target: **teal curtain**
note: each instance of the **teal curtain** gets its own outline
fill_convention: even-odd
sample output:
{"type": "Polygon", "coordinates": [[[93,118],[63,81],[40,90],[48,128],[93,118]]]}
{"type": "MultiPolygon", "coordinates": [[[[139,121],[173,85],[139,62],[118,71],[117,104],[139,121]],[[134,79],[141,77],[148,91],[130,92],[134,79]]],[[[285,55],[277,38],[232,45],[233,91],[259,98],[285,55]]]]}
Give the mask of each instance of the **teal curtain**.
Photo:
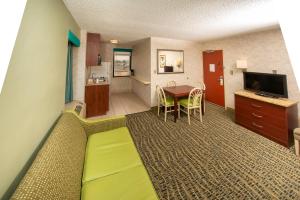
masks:
{"type": "Polygon", "coordinates": [[[68,38],[69,42],[71,42],[75,47],[79,47],[80,45],[80,40],[78,38],[73,32],[69,31],[68,34],[68,38]]]}
{"type": "Polygon", "coordinates": [[[80,45],[80,41],[76,35],[71,31],[69,31],[68,34],[68,46],[67,63],[66,80],[65,99],[65,103],[69,103],[69,102],[73,101],[73,83],[72,79],[73,77],[72,73],[73,59],[73,54],[72,50],[74,46],[77,47],[81,46],[80,45]]]}
{"type": "Polygon", "coordinates": [[[65,103],[69,103],[69,102],[73,101],[73,89],[72,72],[72,64],[73,66],[72,59],[73,61],[72,48],[73,48],[71,42],[69,42],[68,45],[67,63],[66,81],[65,98],[65,103]]]}
{"type": "Polygon", "coordinates": [[[132,49],[124,48],[113,48],[113,51],[116,52],[132,52],[132,49]]]}

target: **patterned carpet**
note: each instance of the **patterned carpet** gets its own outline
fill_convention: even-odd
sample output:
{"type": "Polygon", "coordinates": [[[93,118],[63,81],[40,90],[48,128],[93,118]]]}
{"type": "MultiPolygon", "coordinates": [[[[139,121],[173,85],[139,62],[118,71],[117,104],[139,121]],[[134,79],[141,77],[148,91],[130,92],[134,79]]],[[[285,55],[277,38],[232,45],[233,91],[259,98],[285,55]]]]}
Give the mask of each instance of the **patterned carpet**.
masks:
{"type": "Polygon", "coordinates": [[[145,112],[129,115],[127,117],[127,123],[139,152],[152,180],[154,186],[161,200],[168,199],[300,199],[300,160],[292,153],[287,149],[234,123],[230,114],[223,109],[211,104],[207,104],[207,110],[203,119],[203,124],[197,118],[191,117],[191,125],[188,125],[186,114],[176,123],[173,122],[173,116],[169,114],[167,122],[163,122],[163,113],[158,117],[155,109],[145,112]]]}

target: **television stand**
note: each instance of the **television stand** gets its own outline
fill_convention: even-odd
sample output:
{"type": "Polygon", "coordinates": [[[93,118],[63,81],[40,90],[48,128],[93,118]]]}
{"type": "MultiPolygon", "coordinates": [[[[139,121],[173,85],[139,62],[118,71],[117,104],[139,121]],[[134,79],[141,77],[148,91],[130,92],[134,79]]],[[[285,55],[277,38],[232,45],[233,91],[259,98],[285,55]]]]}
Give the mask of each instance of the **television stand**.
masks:
{"type": "Polygon", "coordinates": [[[241,91],[235,92],[235,119],[236,123],[245,127],[261,135],[286,147],[289,147],[293,142],[293,129],[298,128],[298,111],[297,102],[289,99],[283,98],[278,98],[276,99],[257,95],[253,92],[243,90],[241,91]]]}
{"type": "Polygon", "coordinates": [[[276,99],[280,97],[272,95],[262,92],[256,92],[255,94],[260,96],[272,98],[276,98],[276,99]]]}

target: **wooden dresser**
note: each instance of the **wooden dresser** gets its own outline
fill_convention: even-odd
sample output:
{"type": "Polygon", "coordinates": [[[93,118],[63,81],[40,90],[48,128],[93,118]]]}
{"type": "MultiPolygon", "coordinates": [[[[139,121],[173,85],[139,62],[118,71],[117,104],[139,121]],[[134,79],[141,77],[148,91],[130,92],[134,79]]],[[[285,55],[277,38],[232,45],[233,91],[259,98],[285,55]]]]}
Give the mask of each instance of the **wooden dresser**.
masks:
{"type": "Polygon", "coordinates": [[[288,99],[280,98],[277,99],[273,98],[259,96],[249,91],[242,90],[235,93],[235,117],[236,123],[241,125],[257,133],[286,147],[288,147],[292,144],[293,138],[292,132],[294,128],[298,127],[298,116],[297,101],[293,101],[288,99]]]}

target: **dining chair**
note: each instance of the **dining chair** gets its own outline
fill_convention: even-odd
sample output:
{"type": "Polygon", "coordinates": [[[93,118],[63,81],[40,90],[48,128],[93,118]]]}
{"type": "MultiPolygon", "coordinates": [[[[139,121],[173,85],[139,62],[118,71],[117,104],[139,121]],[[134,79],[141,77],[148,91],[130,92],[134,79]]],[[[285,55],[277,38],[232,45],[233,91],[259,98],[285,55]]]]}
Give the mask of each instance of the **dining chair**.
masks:
{"type": "Polygon", "coordinates": [[[205,113],[206,109],[205,98],[205,94],[206,86],[204,82],[202,81],[198,81],[200,82],[195,82],[195,87],[199,88],[203,91],[202,96],[203,109],[203,113],[205,113]]]}
{"type": "Polygon", "coordinates": [[[182,99],[179,101],[180,105],[179,107],[180,107],[179,115],[178,115],[180,119],[180,111],[182,111],[188,115],[188,122],[190,126],[190,113],[193,109],[194,111],[194,115],[196,114],[195,110],[199,109],[199,116],[201,123],[202,121],[201,103],[203,93],[201,88],[195,88],[191,90],[187,99],[182,99]]]}
{"type": "MultiPolygon", "coordinates": [[[[204,91],[203,94],[202,96],[203,100],[203,112],[204,114],[206,109],[205,102],[205,92],[204,91]]],[[[203,91],[207,90],[206,89],[206,86],[204,82],[200,81],[200,82],[199,89],[200,87],[203,91]]]]}
{"type": "MultiPolygon", "coordinates": [[[[156,87],[157,97],[158,113],[157,113],[159,117],[160,112],[160,108],[163,107],[164,107],[164,112],[165,114],[164,119],[165,123],[167,118],[167,114],[168,112],[172,112],[175,110],[171,108],[174,107],[174,99],[170,97],[166,97],[164,90],[158,85],[156,87]]],[[[178,114],[180,112],[179,108],[178,110],[178,114]]],[[[178,101],[178,105],[179,107],[179,103],[178,101]]]]}
{"type": "Polygon", "coordinates": [[[176,83],[173,79],[173,81],[169,81],[167,84],[167,87],[176,87],[176,83]]]}

